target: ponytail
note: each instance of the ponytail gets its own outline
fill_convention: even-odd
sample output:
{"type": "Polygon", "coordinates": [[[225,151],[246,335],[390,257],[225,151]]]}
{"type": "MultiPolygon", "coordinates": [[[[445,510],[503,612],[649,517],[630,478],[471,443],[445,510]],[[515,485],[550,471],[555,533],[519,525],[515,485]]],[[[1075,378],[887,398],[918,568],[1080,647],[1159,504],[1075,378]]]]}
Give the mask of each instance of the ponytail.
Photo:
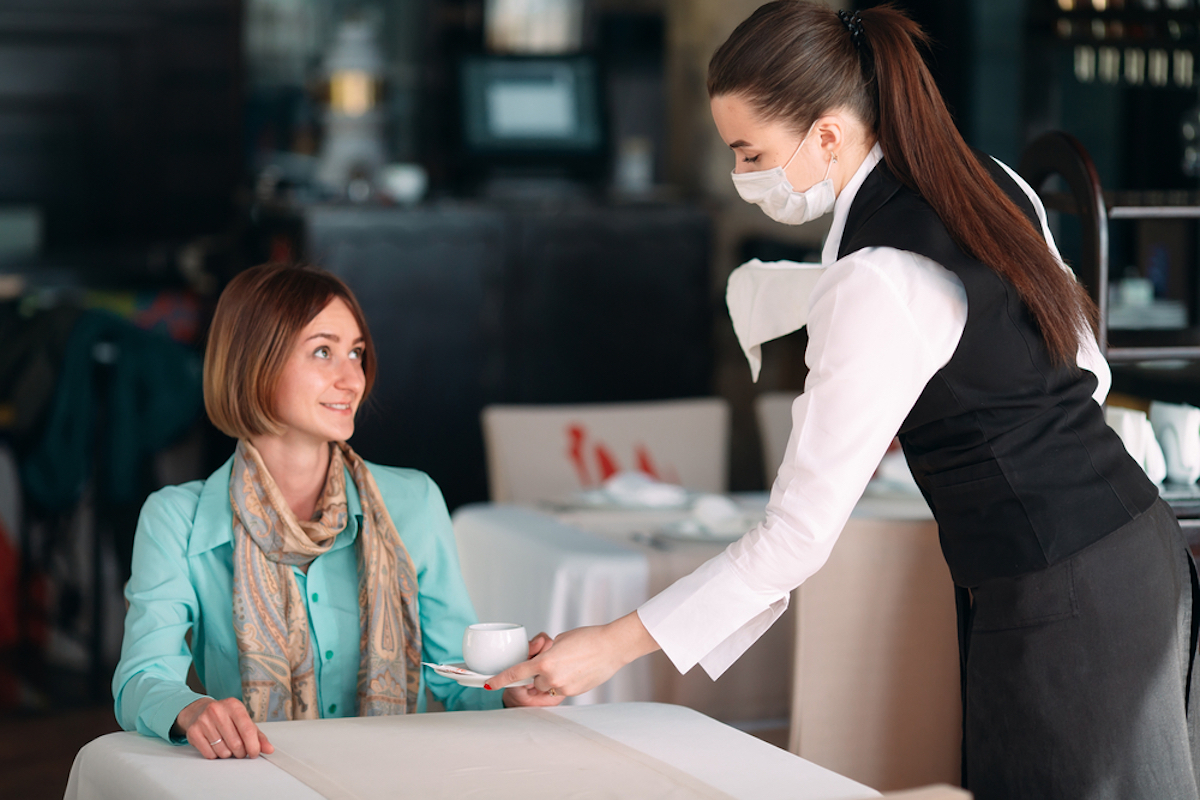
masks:
{"type": "Polygon", "coordinates": [[[763,120],[785,120],[801,131],[826,112],[845,109],[876,134],[889,169],[902,183],[925,199],[942,221],[954,241],[967,254],[985,264],[1012,283],[1032,315],[1054,362],[1073,365],[1085,325],[1095,332],[1099,314],[1084,288],[1055,260],[1043,238],[1020,209],[1001,190],[962,139],[916,46],[930,43],[918,25],[890,4],[857,12],[861,33],[852,33],[835,12],[824,6],[795,0],[777,0],[757,9],[715,53],[709,67],[709,96],[736,94],[745,98],[763,120]]]}

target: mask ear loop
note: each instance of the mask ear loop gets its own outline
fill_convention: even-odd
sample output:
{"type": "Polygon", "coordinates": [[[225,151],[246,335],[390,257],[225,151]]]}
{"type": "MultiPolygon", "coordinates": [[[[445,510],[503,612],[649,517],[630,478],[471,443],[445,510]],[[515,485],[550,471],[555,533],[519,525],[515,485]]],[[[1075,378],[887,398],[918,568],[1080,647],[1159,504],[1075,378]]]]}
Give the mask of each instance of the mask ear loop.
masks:
{"type": "Polygon", "coordinates": [[[783,169],[786,170],[794,160],[799,151],[807,140],[812,131],[815,126],[816,121],[815,119],[787,162],[783,165],[783,169]]]}
{"type": "MultiPolygon", "coordinates": [[[[801,148],[811,134],[817,120],[814,120],[809,129],[787,162],[783,166],[783,171],[787,169],[795,158],[801,148]]],[[[827,165],[827,169],[822,181],[828,179],[830,173],[833,165],[839,161],[835,152],[831,158],[827,165]]]]}

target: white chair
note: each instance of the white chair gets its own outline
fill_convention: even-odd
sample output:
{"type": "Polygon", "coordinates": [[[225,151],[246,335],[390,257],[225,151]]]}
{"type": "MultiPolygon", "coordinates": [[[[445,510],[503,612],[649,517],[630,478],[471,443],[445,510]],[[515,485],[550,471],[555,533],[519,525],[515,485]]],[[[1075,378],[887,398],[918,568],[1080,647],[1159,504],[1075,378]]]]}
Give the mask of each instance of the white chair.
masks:
{"type": "Polygon", "coordinates": [[[558,405],[488,406],[482,413],[490,497],[493,502],[528,502],[560,500],[577,491],[600,486],[604,480],[619,471],[637,470],[696,491],[723,492],[727,489],[730,416],[728,403],[720,397],[663,401],[585,405],[558,405]]]}
{"type": "Polygon", "coordinates": [[[797,392],[770,391],[757,395],[754,401],[755,416],[758,424],[766,485],[770,487],[782,463],[792,425],[791,409],[793,403],[798,396],[797,392]]]}

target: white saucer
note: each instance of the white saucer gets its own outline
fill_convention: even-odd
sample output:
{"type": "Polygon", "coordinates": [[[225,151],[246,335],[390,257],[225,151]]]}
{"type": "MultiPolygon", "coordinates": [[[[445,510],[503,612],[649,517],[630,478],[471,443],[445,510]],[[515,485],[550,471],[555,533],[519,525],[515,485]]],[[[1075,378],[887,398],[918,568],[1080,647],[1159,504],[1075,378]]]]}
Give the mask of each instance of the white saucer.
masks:
{"type": "MultiPolygon", "coordinates": [[[[439,675],[451,678],[461,685],[473,688],[483,688],[485,683],[493,676],[484,675],[467,669],[465,662],[459,662],[451,664],[441,665],[432,664],[427,662],[422,662],[425,666],[429,666],[439,675]]],[[[525,686],[533,684],[534,678],[528,678],[504,687],[496,687],[497,689],[502,688],[525,686]]]]}

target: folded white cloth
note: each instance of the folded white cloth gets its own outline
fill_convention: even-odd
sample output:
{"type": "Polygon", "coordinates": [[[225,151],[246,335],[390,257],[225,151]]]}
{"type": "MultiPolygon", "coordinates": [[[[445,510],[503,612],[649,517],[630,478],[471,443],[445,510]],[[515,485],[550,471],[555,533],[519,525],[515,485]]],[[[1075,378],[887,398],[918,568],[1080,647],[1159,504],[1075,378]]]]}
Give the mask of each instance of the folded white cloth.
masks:
{"type": "Polygon", "coordinates": [[[1173,482],[1185,484],[1195,483],[1200,477],[1200,408],[1185,404],[1173,404],[1151,401],[1149,419],[1165,460],[1166,477],[1173,482]]]}
{"type": "Polygon", "coordinates": [[[686,490],[678,485],[660,482],[644,473],[636,471],[618,472],[603,483],[603,492],[614,505],[644,508],[670,508],[684,505],[688,496],[686,490]]]}
{"type": "Polygon", "coordinates": [[[1109,426],[1114,429],[1122,440],[1131,456],[1135,459],[1154,483],[1161,484],[1167,475],[1167,466],[1162,449],[1156,437],[1155,431],[1145,412],[1133,409],[1114,406],[1105,406],[1105,419],[1109,426]]]}
{"type": "Polygon", "coordinates": [[[726,299],[734,331],[749,362],[753,381],[757,381],[761,366],[761,344],[800,329],[806,324],[810,305],[809,298],[818,281],[825,272],[823,265],[786,261],[768,262],[752,259],[733,271],[728,279],[726,299]]]}

